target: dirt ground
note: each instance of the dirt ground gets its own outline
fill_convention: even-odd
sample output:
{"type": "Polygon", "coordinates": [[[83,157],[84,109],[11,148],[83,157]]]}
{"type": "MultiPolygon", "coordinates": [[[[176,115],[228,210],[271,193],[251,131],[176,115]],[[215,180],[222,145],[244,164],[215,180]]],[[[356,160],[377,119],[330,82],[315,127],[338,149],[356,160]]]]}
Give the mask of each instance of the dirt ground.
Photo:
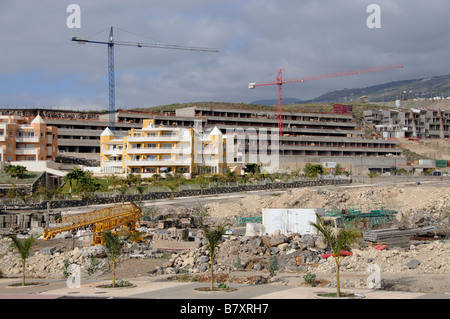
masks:
{"type": "MultiPolygon", "coordinates": [[[[338,195],[328,190],[308,189],[288,191],[280,195],[262,198],[257,195],[253,194],[239,201],[234,201],[227,204],[212,206],[212,214],[222,217],[226,214],[235,215],[237,210],[245,210],[250,216],[260,210],[260,206],[279,207],[287,206],[308,207],[324,207],[328,205],[335,205],[345,199],[344,203],[351,205],[365,201],[382,203],[383,202],[397,203],[402,209],[403,218],[407,218],[409,214],[415,214],[420,210],[429,210],[433,212],[444,209],[448,212],[448,208],[450,192],[450,183],[441,183],[433,184],[388,186],[384,185],[371,185],[367,187],[341,188],[337,187],[335,191],[338,195]]],[[[429,274],[417,273],[382,273],[381,278],[384,289],[389,290],[450,294],[450,275],[446,273],[436,274],[429,274]]],[[[185,275],[181,273],[171,277],[163,275],[157,277],[149,274],[152,270],[166,262],[168,258],[149,258],[141,259],[137,258],[119,262],[116,268],[116,278],[130,281],[134,278],[150,276],[154,280],[175,280],[179,277],[185,275]]],[[[341,274],[341,283],[343,287],[367,288],[366,281],[369,275],[368,273],[360,273],[344,270],[341,274]]],[[[285,273],[279,272],[271,284],[280,284],[293,286],[306,285],[303,277],[306,273],[285,273]]],[[[79,242],[68,239],[54,239],[50,241],[38,240],[34,249],[39,250],[44,247],[53,246],[65,252],[79,245],[79,242]]],[[[256,276],[268,277],[268,270],[259,271],[231,272],[228,276],[250,278],[256,276]]],[[[317,278],[322,285],[333,285],[336,279],[334,273],[318,273],[317,278]]],[[[103,274],[99,279],[110,279],[111,273],[103,274]]],[[[200,274],[189,274],[195,276],[200,274]]]]}
{"type": "Polygon", "coordinates": [[[450,160],[450,140],[446,139],[433,139],[427,140],[413,141],[406,139],[400,139],[398,140],[400,147],[407,149],[413,152],[429,158],[444,160],[450,160]]]}

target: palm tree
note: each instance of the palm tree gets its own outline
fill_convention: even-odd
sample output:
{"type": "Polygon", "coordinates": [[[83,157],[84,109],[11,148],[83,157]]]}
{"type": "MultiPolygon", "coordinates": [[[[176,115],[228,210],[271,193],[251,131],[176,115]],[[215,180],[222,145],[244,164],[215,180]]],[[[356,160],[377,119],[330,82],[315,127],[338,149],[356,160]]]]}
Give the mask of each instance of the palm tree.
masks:
{"type": "Polygon", "coordinates": [[[120,238],[120,234],[118,233],[114,233],[110,230],[109,230],[102,233],[102,237],[104,242],[108,257],[109,257],[112,263],[112,287],[115,287],[115,266],[117,258],[121,255],[122,249],[124,243],[120,238]]]}
{"type": "Polygon", "coordinates": [[[267,177],[271,182],[272,187],[271,187],[273,191],[274,187],[274,184],[277,179],[278,179],[279,175],[280,174],[275,173],[273,174],[268,174],[267,177]]]}
{"type": "Polygon", "coordinates": [[[211,177],[211,180],[216,191],[216,194],[218,194],[218,189],[220,185],[220,183],[224,181],[224,177],[223,176],[219,174],[216,174],[211,177]]]}
{"type": "Polygon", "coordinates": [[[49,213],[51,208],[51,203],[56,195],[58,195],[61,191],[61,190],[58,186],[54,186],[50,188],[46,187],[42,182],[41,184],[37,190],[37,194],[43,196],[46,201],[47,199],[47,209],[49,213]]]}
{"type": "Polygon", "coordinates": [[[22,286],[25,286],[25,270],[26,260],[29,256],[31,252],[32,247],[38,237],[38,235],[32,235],[26,239],[22,240],[18,239],[15,235],[10,236],[10,237],[12,241],[11,245],[13,249],[17,249],[21,257],[22,269],[22,286]]]}
{"type": "Polygon", "coordinates": [[[344,172],[340,164],[337,164],[334,169],[333,174],[333,181],[335,187],[336,185],[336,176],[343,174],[344,172]]]}
{"type": "Polygon", "coordinates": [[[195,178],[196,182],[199,186],[201,189],[201,195],[203,195],[203,191],[209,184],[209,182],[207,178],[203,175],[200,175],[195,178]]]}
{"type": "Polygon", "coordinates": [[[352,225],[348,228],[338,228],[340,229],[333,228],[332,224],[328,221],[316,214],[316,223],[310,221],[310,225],[314,227],[317,231],[323,235],[328,243],[332,250],[336,266],[337,295],[339,297],[341,296],[340,285],[340,272],[341,254],[342,250],[350,250],[350,245],[356,241],[360,234],[352,225]]]}
{"type": "Polygon", "coordinates": [[[344,171],[344,175],[347,177],[348,185],[350,184],[350,179],[352,172],[350,171],[344,171]]]}
{"type": "Polygon", "coordinates": [[[27,170],[25,166],[17,165],[9,165],[3,170],[11,177],[15,177],[17,180],[19,177],[23,177],[24,174],[27,170]]]}
{"type": "Polygon", "coordinates": [[[373,178],[377,177],[379,174],[376,172],[372,172],[367,175],[370,177],[371,183],[373,183],[373,178]]]}
{"type": "Polygon", "coordinates": [[[85,172],[81,170],[76,167],[74,167],[72,171],[69,172],[64,176],[63,181],[65,182],[69,182],[69,193],[73,192],[72,191],[72,181],[74,181],[74,180],[78,182],[81,178],[85,176],[85,172]]]}
{"type": "Polygon", "coordinates": [[[121,195],[122,200],[122,204],[124,204],[125,198],[125,196],[129,188],[131,187],[130,182],[129,180],[125,179],[121,179],[119,183],[119,187],[118,190],[121,195]]]}
{"type": "Polygon", "coordinates": [[[180,186],[181,182],[180,180],[169,180],[165,185],[171,192],[171,199],[174,199],[174,192],[179,189],[177,188],[180,186]]]}
{"type": "Polygon", "coordinates": [[[201,227],[204,233],[204,234],[208,241],[208,246],[210,254],[210,260],[211,282],[211,290],[214,290],[214,270],[213,270],[215,254],[217,245],[219,244],[221,240],[223,235],[225,234],[227,226],[229,226],[229,224],[225,224],[217,226],[215,229],[211,229],[201,224],[201,227]]]}
{"type": "Polygon", "coordinates": [[[87,172],[86,172],[84,176],[83,176],[78,180],[77,187],[76,189],[78,193],[80,193],[82,197],[85,201],[87,206],[89,206],[89,201],[95,198],[96,197],[95,192],[99,190],[101,188],[101,184],[100,183],[97,179],[93,178],[91,173],[87,172]]]}

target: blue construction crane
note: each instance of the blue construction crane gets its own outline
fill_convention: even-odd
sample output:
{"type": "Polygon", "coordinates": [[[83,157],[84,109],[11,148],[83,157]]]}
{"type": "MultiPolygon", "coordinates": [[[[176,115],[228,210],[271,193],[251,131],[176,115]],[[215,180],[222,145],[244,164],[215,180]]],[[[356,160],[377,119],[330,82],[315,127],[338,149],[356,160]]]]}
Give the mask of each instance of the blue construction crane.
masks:
{"type": "Polygon", "coordinates": [[[111,26],[109,35],[109,39],[107,42],[101,41],[88,40],[78,36],[72,38],[72,40],[80,44],[92,43],[97,44],[103,44],[108,46],[108,70],[109,92],[109,127],[114,133],[115,127],[115,118],[114,120],[115,112],[115,83],[114,60],[114,46],[117,45],[143,47],[184,50],[195,51],[214,52],[218,52],[218,50],[214,48],[210,48],[196,47],[175,45],[163,44],[156,44],[135,42],[119,41],[115,41],[113,37],[113,27],[111,26]]]}

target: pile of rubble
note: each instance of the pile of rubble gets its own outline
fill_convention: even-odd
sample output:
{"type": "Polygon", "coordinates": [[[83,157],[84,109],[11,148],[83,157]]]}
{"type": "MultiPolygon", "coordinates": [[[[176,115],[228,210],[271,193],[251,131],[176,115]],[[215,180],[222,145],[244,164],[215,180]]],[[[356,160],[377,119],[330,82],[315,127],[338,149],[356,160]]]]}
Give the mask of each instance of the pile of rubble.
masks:
{"type": "MultiPolygon", "coordinates": [[[[278,269],[283,272],[298,272],[331,273],[335,271],[335,265],[334,258],[323,258],[331,253],[323,239],[319,236],[307,235],[301,236],[297,234],[288,236],[276,233],[271,236],[254,237],[238,236],[232,236],[219,245],[215,262],[215,271],[222,272],[229,272],[237,270],[252,270],[256,271],[267,270],[273,256],[276,256],[278,269]]],[[[418,242],[406,248],[394,247],[390,249],[378,250],[362,242],[356,245],[352,250],[353,255],[345,257],[342,262],[342,271],[365,272],[370,264],[375,264],[381,267],[382,271],[390,273],[410,272],[431,273],[450,273],[450,242],[437,240],[428,242],[418,242]]],[[[210,258],[206,240],[203,240],[196,250],[188,251],[174,254],[162,267],[155,269],[154,274],[166,274],[186,273],[195,274],[210,270],[210,258]]]]}
{"type": "MultiPolygon", "coordinates": [[[[106,259],[107,255],[105,247],[101,245],[96,245],[83,248],[76,247],[72,249],[64,247],[63,249],[52,246],[45,247],[33,252],[27,260],[25,272],[28,277],[55,279],[60,279],[64,278],[64,272],[68,264],[76,264],[81,266],[82,274],[86,275],[88,270],[92,265],[92,258],[95,258],[98,263],[95,270],[95,275],[100,276],[110,272],[110,262],[106,259]]],[[[17,251],[13,250],[11,246],[11,238],[4,237],[0,239],[0,254],[2,257],[0,263],[0,268],[1,274],[5,277],[19,277],[22,273],[22,268],[20,256],[17,251]]],[[[142,243],[129,243],[123,248],[123,253],[119,259],[119,263],[130,258],[159,258],[163,257],[163,253],[156,249],[154,249],[146,242],[142,243]]]]}
{"type": "Polygon", "coordinates": [[[383,208],[398,211],[398,219],[402,219],[406,227],[410,227],[419,219],[423,217],[432,219],[439,224],[450,210],[450,188],[432,185],[417,185],[413,185],[384,187],[367,185],[363,187],[342,189],[343,188],[312,188],[292,189],[280,194],[275,193],[270,196],[251,195],[239,200],[220,203],[216,202],[206,205],[207,210],[211,217],[219,218],[234,217],[248,217],[261,216],[262,208],[312,208],[339,209],[344,208],[349,209],[354,208],[364,211],[383,208]]]}

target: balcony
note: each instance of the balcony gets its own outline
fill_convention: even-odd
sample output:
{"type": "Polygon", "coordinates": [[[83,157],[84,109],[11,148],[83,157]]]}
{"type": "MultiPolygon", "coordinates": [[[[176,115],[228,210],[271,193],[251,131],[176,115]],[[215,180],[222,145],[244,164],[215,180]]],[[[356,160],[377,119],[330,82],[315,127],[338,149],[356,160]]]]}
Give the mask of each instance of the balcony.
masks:
{"type": "Polygon", "coordinates": [[[38,137],[16,137],[15,140],[18,143],[38,143],[40,142],[40,138],[38,137]]]}
{"type": "Polygon", "coordinates": [[[131,143],[136,142],[145,142],[149,143],[156,142],[180,142],[185,141],[183,142],[188,142],[192,141],[190,136],[170,135],[168,136],[131,136],[127,137],[127,142],[131,143]]]}
{"type": "Polygon", "coordinates": [[[191,154],[191,149],[189,148],[184,148],[177,147],[173,148],[128,148],[126,153],[130,155],[139,154],[141,155],[146,154],[152,155],[157,154],[182,154],[184,155],[191,154]]]}
{"type": "Polygon", "coordinates": [[[121,149],[116,149],[112,150],[106,149],[108,150],[103,150],[103,155],[108,156],[119,156],[123,154],[123,150],[121,149]]]}
{"type": "Polygon", "coordinates": [[[32,148],[34,149],[15,149],[14,152],[15,155],[32,155],[34,156],[39,155],[39,151],[40,150],[32,148]]]}
{"type": "Polygon", "coordinates": [[[137,167],[150,166],[179,166],[181,165],[186,166],[191,165],[191,163],[190,159],[186,159],[180,160],[182,159],[177,159],[175,160],[130,160],[126,161],[126,165],[129,167],[135,166],[137,167]]]}
{"type": "Polygon", "coordinates": [[[121,161],[102,161],[102,167],[118,167],[122,168],[122,166],[123,162],[121,161]]]}

